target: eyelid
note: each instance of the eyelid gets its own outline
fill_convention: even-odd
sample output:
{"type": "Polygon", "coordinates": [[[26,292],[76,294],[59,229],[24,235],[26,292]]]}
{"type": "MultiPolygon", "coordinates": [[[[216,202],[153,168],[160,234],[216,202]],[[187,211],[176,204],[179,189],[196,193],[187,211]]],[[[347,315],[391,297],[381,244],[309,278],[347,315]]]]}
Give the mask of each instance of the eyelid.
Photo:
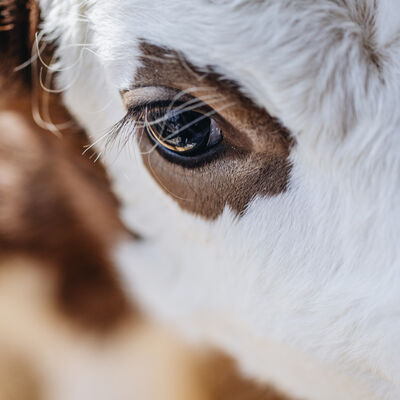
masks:
{"type": "Polygon", "coordinates": [[[186,101],[191,98],[191,97],[178,91],[171,88],[161,86],[157,87],[151,86],[146,87],[140,87],[134,88],[123,93],[122,97],[127,108],[133,108],[142,106],[156,102],[165,102],[177,100],[179,96],[179,102],[186,101]]]}

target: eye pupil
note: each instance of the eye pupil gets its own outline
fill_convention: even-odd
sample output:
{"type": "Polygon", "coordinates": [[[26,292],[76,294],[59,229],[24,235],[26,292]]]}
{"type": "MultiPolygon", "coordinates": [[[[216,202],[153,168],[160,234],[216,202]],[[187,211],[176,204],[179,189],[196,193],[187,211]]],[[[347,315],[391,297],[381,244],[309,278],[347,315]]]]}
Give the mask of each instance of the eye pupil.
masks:
{"type": "Polygon", "coordinates": [[[166,144],[168,143],[179,148],[191,150],[203,144],[206,139],[207,139],[210,132],[210,126],[211,122],[209,118],[199,113],[190,111],[181,113],[173,111],[168,116],[168,118],[162,131],[161,135],[166,144]]]}
{"type": "Polygon", "coordinates": [[[213,120],[206,115],[199,112],[191,111],[171,110],[162,115],[155,115],[150,119],[148,118],[147,130],[151,138],[163,148],[170,150],[176,153],[188,155],[197,154],[203,151],[207,150],[210,139],[213,135],[213,120]],[[148,122],[152,120],[161,122],[148,122]]]}

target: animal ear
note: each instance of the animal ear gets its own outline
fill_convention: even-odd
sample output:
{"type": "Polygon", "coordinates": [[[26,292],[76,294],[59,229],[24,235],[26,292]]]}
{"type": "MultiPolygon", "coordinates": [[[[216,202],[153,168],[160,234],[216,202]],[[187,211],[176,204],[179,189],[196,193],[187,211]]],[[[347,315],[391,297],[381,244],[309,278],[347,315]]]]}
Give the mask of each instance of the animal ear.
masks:
{"type": "Polygon", "coordinates": [[[35,0],[0,0],[0,91],[1,97],[15,91],[23,85],[30,84],[30,69],[26,68],[18,71],[16,68],[28,60],[31,56],[31,50],[39,20],[39,6],[35,0]]]}

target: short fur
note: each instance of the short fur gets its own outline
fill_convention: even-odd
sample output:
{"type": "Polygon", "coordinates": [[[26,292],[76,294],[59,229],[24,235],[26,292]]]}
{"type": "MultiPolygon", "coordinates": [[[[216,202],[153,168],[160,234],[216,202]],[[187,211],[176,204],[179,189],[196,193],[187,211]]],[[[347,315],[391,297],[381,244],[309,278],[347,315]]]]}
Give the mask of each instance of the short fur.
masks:
{"type": "MultiPolygon", "coordinates": [[[[42,30],[48,40],[56,42],[58,85],[68,108],[92,137],[113,180],[113,187],[123,203],[121,214],[125,222],[145,239],[118,244],[114,253],[127,289],[138,299],[149,314],[175,325],[188,339],[214,344],[236,357],[245,373],[264,382],[271,382],[292,396],[309,399],[396,399],[400,398],[399,289],[400,184],[400,117],[397,103],[400,93],[400,6],[396,0],[349,0],[267,0],[263,1],[159,0],[40,0],[43,19],[42,30]],[[133,89],[142,54],[141,41],[174,50],[197,69],[214,72],[237,84],[241,92],[289,130],[294,143],[289,158],[292,167],[286,192],[273,196],[258,196],[249,203],[242,218],[237,218],[228,205],[214,222],[184,211],[152,178],[142,163],[137,143],[133,139],[121,148],[105,150],[103,134],[126,113],[120,93],[133,89]]],[[[198,86],[197,75],[191,86],[198,86]]]]}

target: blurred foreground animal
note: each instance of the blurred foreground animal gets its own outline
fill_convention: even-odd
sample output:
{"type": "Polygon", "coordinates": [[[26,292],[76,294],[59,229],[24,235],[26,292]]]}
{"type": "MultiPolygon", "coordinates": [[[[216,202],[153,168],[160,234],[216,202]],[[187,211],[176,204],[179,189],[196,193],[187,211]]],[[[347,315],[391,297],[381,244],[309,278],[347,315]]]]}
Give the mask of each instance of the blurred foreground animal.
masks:
{"type": "MultiPolygon", "coordinates": [[[[400,399],[400,245],[400,117],[398,106],[400,87],[400,7],[395,0],[263,0],[192,0],[111,0],[107,1],[59,0],[21,1],[2,0],[0,77],[6,112],[32,113],[35,121],[51,138],[16,140],[26,131],[7,113],[1,141],[16,150],[1,156],[4,198],[1,232],[5,255],[34,256],[57,281],[52,287],[58,315],[105,330],[134,311],[171,332],[182,348],[195,348],[189,357],[194,370],[223,371],[228,363],[204,362],[205,349],[217,349],[237,362],[240,373],[219,381],[219,398],[281,398],[262,385],[271,385],[292,399],[400,399]],[[76,138],[81,128],[92,143],[85,150],[103,163],[119,203],[115,203],[103,178],[95,178],[95,167],[67,149],[67,137],[76,138]],[[234,389],[237,378],[246,391],[234,389]],[[64,144],[51,145],[62,135],[64,144]],[[78,127],[70,128],[71,115],[78,127]],[[70,115],[58,113],[65,106],[70,115]],[[251,386],[249,378],[261,383],[251,386]]],[[[116,369],[111,362],[97,363],[95,355],[86,354],[99,368],[68,369],[68,356],[60,353],[60,392],[69,399],[104,396],[114,378],[122,380],[130,367],[116,369]]],[[[202,391],[214,386],[197,371],[191,375],[202,391]]],[[[78,356],[89,350],[83,344],[78,356]]]]}

